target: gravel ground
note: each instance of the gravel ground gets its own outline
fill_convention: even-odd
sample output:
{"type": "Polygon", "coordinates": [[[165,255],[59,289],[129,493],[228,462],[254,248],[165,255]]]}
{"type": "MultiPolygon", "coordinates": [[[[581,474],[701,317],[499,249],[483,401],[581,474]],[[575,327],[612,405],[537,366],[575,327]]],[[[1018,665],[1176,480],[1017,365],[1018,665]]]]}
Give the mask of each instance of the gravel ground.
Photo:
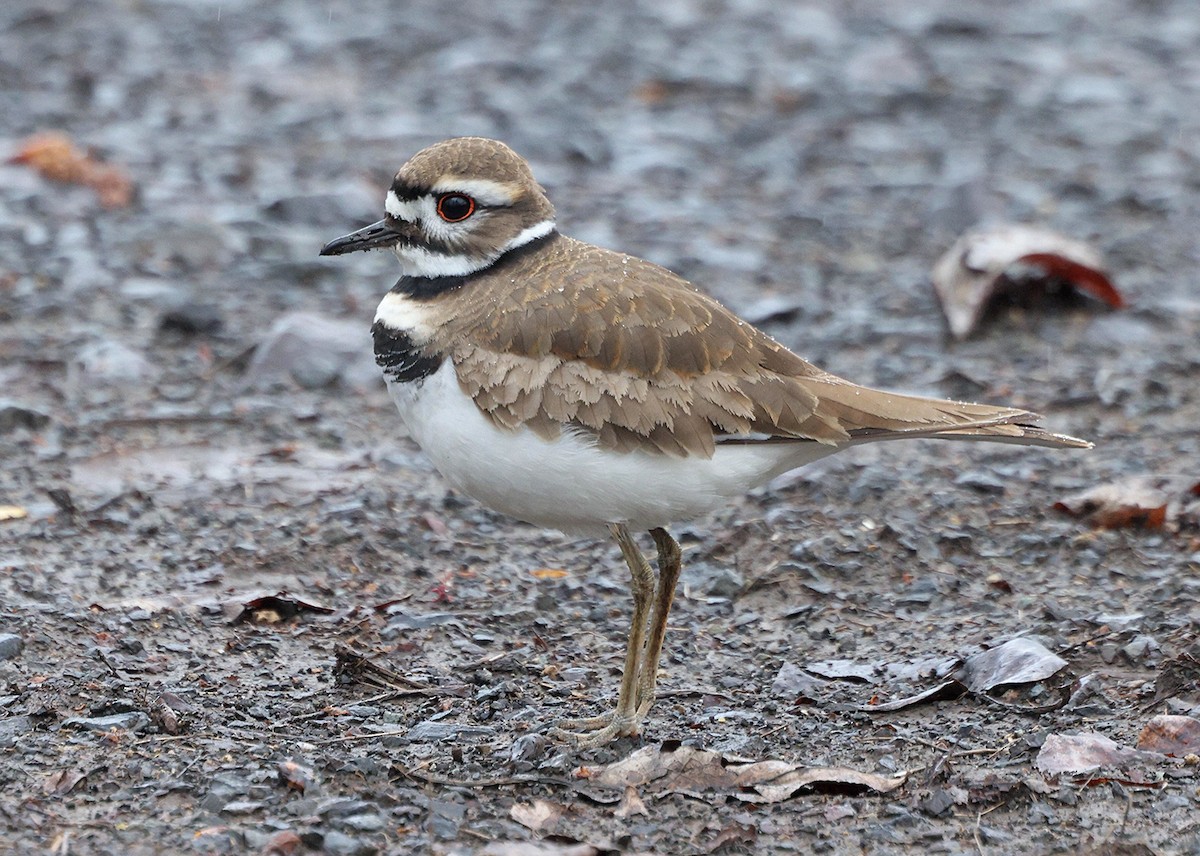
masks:
{"type": "Polygon", "coordinates": [[[1094,530],[1051,509],[1065,494],[1131,475],[1200,480],[1200,252],[1200,17],[1189,0],[780,4],[776,2],[461,3],[12,0],[0,10],[0,155],[16,153],[28,135],[53,128],[129,174],[137,189],[129,206],[104,208],[91,188],[50,182],[23,164],[0,164],[0,507],[0,610],[0,838],[11,853],[705,853],[709,852],[1200,853],[1200,785],[1194,763],[1142,753],[1082,775],[1046,773],[1045,749],[1063,736],[1099,734],[1130,748],[1155,714],[1200,715],[1197,640],[1200,541],[1194,528],[1094,530]],[[626,579],[615,546],[570,540],[499,517],[448,490],[398,428],[369,354],[369,318],[397,268],[384,254],[318,260],[323,242],[377,217],[390,173],[423,144],[466,133],[501,137],[531,159],[568,233],[672,266],[818,364],[865,384],[1023,405],[1049,414],[1049,426],[1097,441],[1091,453],[912,443],[859,450],[787,478],[680,530],[688,566],[668,640],[662,698],[643,738],[580,753],[545,740],[547,723],[611,704],[628,614],[626,579]],[[1085,303],[1003,311],[969,342],[950,344],[927,275],[934,260],[969,226],[1001,220],[1040,224],[1098,245],[1131,307],[1118,313],[1085,303]],[[638,751],[662,761],[691,748],[805,766],[834,766],[905,782],[880,793],[831,777],[779,800],[698,778],[685,787],[608,788],[601,769],[638,751]],[[1049,682],[886,709],[888,703],[936,686],[952,661],[1019,636],[1033,637],[1068,662],[1049,682]]]}

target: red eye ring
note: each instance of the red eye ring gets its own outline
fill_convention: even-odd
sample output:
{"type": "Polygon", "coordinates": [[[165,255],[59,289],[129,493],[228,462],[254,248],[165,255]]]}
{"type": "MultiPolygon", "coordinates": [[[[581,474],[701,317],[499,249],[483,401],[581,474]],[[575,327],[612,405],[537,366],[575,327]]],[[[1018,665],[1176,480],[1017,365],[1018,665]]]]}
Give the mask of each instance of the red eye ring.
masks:
{"type": "Polygon", "coordinates": [[[468,218],[476,211],[476,201],[471,197],[461,193],[445,193],[438,197],[436,208],[438,215],[446,222],[453,223],[460,222],[468,218]]]}

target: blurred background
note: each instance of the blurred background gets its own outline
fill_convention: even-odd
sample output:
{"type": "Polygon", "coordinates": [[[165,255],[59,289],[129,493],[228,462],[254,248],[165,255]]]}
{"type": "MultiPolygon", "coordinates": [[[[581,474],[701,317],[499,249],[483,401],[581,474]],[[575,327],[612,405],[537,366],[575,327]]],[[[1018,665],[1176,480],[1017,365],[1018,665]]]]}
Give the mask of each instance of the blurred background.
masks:
{"type": "MultiPolygon", "coordinates": [[[[316,260],[322,241],[378,216],[389,175],[416,149],[447,136],[471,134],[500,137],[528,157],[559,208],[563,231],[666,264],[741,311],[797,322],[772,331],[809,357],[867,382],[929,386],[942,349],[942,321],[928,289],[928,268],[960,232],[982,221],[1033,221],[1097,243],[1108,255],[1122,287],[1143,310],[1194,296],[1200,20],[1187,2],[863,3],[690,2],[579,4],[532,2],[401,3],[15,2],[1,14],[3,143],[14,151],[33,132],[55,129],[127,170],[136,190],[130,206],[103,211],[87,188],[48,184],[23,166],[4,166],[0,242],[8,335],[55,315],[63,337],[115,337],[161,370],[171,368],[154,337],[163,313],[179,302],[209,303],[225,337],[247,343],[281,313],[300,307],[336,317],[365,319],[395,271],[390,258],[316,260]],[[916,338],[920,348],[895,359],[916,338]]],[[[1124,319],[1095,336],[1103,342],[1138,332],[1124,319]]],[[[66,345],[37,331],[38,349],[45,357],[66,345]]],[[[995,340],[982,344],[995,371],[995,340]]]]}

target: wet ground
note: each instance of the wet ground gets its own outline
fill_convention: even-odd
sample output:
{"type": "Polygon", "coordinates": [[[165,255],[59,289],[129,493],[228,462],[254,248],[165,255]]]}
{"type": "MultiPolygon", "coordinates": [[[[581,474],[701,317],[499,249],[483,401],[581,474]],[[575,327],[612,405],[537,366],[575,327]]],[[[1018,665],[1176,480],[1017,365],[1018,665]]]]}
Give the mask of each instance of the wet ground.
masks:
{"type": "Polygon", "coordinates": [[[0,839],[10,852],[496,853],[701,852],[1200,853],[1198,759],[1140,753],[1077,772],[1052,773],[1046,747],[1073,735],[1133,747],[1154,715],[1200,716],[1197,640],[1200,540],[1190,527],[1096,530],[1051,509],[1066,494],[1129,475],[1150,474],[1188,487],[1200,479],[1200,252],[1200,20],[1190,2],[938,3],[629,3],[117,3],[15,0],[0,10],[0,153],[15,153],[33,132],[55,129],[127,173],[137,188],[130,206],[103,208],[92,188],[50,182],[22,164],[0,165],[0,778],[0,839]],[[528,156],[558,206],[563,231],[672,266],[812,360],[859,383],[1023,405],[1049,414],[1048,425],[1096,441],[1091,453],[967,445],[893,444],[843,454],[678,529],[688,564],[668,639],[661,698],[643,737],[580,753],[542,736],[552,719],[600,712],[614,695],[629,603],[615,546],[574,541],[499,517],[448,490],[398,428],[368,352],[372,307],[397,274],[386,255],[318,260],[321,243],[378,217],[389,174],[423,144],[466,132],[500,137],[528,156]],[[1099,246],[1131,308],[1113,313],[1091,304],[1002,312],[973,340],[950,344],[927,275],[934,260],[969,226],[998,220],[1042,224],[1099,246]],[[840,772],[772,796],[703,775],[671,786],[646,775],[614,787],[604,765],[631,757],[667,760],[693,750],[868,774],[900,786],[873,791],[840,772]],[[1067,661],[1049,680],[906,705],[889,704],[941,684],[957,658],[1025,636],[1067,661]]]}

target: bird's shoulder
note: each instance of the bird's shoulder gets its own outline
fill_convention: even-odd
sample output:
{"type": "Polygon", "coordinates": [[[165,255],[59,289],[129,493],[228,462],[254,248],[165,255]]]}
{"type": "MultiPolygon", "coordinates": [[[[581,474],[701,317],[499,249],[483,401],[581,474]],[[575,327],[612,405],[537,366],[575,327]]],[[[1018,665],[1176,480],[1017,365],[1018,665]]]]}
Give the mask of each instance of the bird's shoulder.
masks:
{"type": "Polygon", "coordinates": [[[463,291],[445,325],[449,340],[500,355],[574,362],[599,371],[644,378],[694,378],[714,372],[749,373],[764,367],[794,375],[820,376],[824,374],[676,274],[648,261],[561,236],[542,252],[478,276],[463,291]]]}

